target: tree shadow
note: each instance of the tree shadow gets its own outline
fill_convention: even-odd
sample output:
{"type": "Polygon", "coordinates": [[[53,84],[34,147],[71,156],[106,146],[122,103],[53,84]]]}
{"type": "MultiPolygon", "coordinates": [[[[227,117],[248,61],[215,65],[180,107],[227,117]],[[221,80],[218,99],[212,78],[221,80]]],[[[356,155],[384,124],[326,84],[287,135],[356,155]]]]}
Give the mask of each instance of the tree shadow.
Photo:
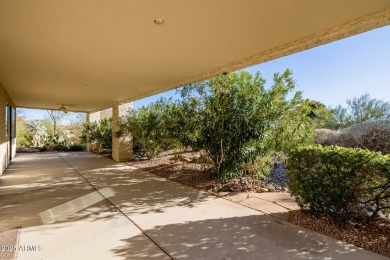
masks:
{"type": "Polygon", "coordinates": [[[46,221],[71,225],[72,221],[85,220],[90,222],[100,220],[112,220],[112,214],[106,213],[120,210],[129,215],[137,214],[162,213],[165,209],[173,207],[192,207],[210,196],[204,193],[125,165],[116,163],[108,159],[88,153],[72,153],[60,158],[56,154],[36,155],[27,156],[14,162],[0,179],[0,207],[2,211],[0,230],[21,226],[28,227],[42,225],[46,221]],[[110,196],[101,192],[108,188],[112,191],[110,196]],[[74,168],[82,175],[80,176],[76,173],[74,168]],[[69,165],[65,164],[62,160],[63,158],[69,165]],[[46,218],[42,220],[42,213],[46,218]],[[94,188],[90,186],[88,182],[92,184],[94,188]]]}
{"type": "MultiPolygon", "coordinates": [[[[174,258],[209,259],[257,259],[292,258],[323,259],[327,257],[341,258],[345,256],[359,258],[360,249],[272,217],[250,212],[254,215],[238,217],[224,217],[225,203],[232,203],[221,199],[220,206],[213,209],[214,196],[167,180],[123,164],[116,163],[111,160],[87,153],[73,153],[69,154],[50,155],[29,156],[20,161],[16,160],[1,180],[5,177],[3,184],[6,192],[1,195],[0,207],[2,211],[0,218],[0,231],[22,225],[22,230],[29,226],[35,240],[45,236],[69,247],[85,241],[85,239],[106,234],[106,242],[112,229],[118,230],[132,225],[128,219],[118,211],[121,211],[143,228],[145,233],[155,241],[174,258]],[[69,233],[74,234],[71,240],[59,241],[69,233]],[[186,216],[177,216],[178,211],[186,216]],[[214,214],[209,214],[206,210],[212,210],[214,214]],[[168,217],[169,221],[162,225],[168,217]],[[87,230],[92,233],[83,234],[87,230]],[[89,181],[95,188],[91,187],[89,181]]],[[[123,243],[110,247],[112,254],[127,259],[146,259],[162,257],[161,252],[154,254],[156,248],[145,235],[138,231],[131,236],[123,232],[117,240],[123,243]]],[[[235,214],[243,210],[235,205],[235,214]]],[[[368,259],[373,255],[366,255],[362,255],[368,259]]],[[[51,245],[59,244],[54,241],[51,245]]]]}
{"type": "MultiPolygon", "coordinates": [[[[159,226],[143,231],[175,259],[187,258],[192,259],[293,259],[297,258],[308,259],[374,259],[378,255],[333,239],[266,215],[254,215],[248,216],[205,220],[159,226]]],[[[136,236],[122,241],[126,244],[112,250],[116,255],[124,259],[142,258],[146,259],[150,258],[145,253],[145,248],[139,247],[136,242],[142,236],[136,236]]]]}

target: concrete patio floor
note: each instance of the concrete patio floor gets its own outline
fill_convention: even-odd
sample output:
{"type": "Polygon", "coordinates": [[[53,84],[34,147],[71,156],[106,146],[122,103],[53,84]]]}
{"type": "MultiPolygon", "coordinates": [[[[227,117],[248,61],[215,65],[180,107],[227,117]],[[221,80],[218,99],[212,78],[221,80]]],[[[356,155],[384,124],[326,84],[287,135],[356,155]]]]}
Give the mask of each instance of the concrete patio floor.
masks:
{"type": "MultiPolygon", "coordinates": [[[[18,245],[26,248],[17,252],[17,259],[178,259],[182,258],[197,259],[388,259],[381,256],[294,225],[278,218],[260,212],[225,199],[172,182],[123,164],[86,152],[77,153],[29,154],[20,154],[13,161],[0,180],[0,231],[15,230],[14,235],[20,232],[18,245]],[[26,246],[36,246],[34,250],[27,250],[26,246]]],[[[0,247],[4,242],[4,236],[0,236],[0,247]]]]}

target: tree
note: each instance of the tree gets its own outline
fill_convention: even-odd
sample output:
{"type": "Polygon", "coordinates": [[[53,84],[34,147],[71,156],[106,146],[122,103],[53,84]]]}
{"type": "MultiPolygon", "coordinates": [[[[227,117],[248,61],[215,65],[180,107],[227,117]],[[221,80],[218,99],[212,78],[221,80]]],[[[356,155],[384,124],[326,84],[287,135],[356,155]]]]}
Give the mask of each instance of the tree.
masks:
{"type": "Polygon", "coordinates": [[[347,103],[351,117],[351,121],[354,123],[361,123],[373,119],[377,119],[386,117],[389,118],[390,116],[390,102],[387,102],[373,98],[370,98],[369,94],[365,94],[359,97],[347,100],[347,103]]]}
{"type": "Polygon", "coordinates": [[[352,119],[349,113],[347,108],[340,105],[339,104],[336,108],[332,109],[333,119],[326,124],[326,128],[335,129],[345,128],[353,124],[352,119]]]}
{"type": "Polygon", "coordinates": [[[333,116],[333,110],[326,107],[326,105],[318,101],[312,100],[307,100],[308,104],[310,108],[310,111],[307,116],[309,117],[312,124],[314,128],[326,128],[330,127],[331,128],[336,124],[336,120],[333,116]]]}
{"type": "Polygon", "coordinates": [[[349,126],[371,120],[378,119],[390,118],[390,103],[379,99],[371,98],[369,94],[365,94],[361,96],[346,100],[347,105],[346,108],[340,105],[336,107],[333,111],[333,116],[336,123],[332,128],[336,129],[349,127],[349,126]]]}
{"type": "Polygon", "coordinates": [[[56,132],[57,124],[63,119],[67,116],[64,112],[60,111],[51,110],[47,110],[47,114],[48,113],[53,124],[53,133],[55,136],[56,132]]]}
{"type": "Polygon", "coordinates": [[[85,121],[86,123],[86,113],[79,113],[72,112],[68,113],[69,120],[72,125],[79,125],[81,126],[85,121]]]}
{"type": "Polygon", "coordinates": [[[26,146],[30,145],[30,143],[28,139],[27,140],[26,120],[23,114],[18,112],[16,119],[16,134],[17,146],[26,146]]]}

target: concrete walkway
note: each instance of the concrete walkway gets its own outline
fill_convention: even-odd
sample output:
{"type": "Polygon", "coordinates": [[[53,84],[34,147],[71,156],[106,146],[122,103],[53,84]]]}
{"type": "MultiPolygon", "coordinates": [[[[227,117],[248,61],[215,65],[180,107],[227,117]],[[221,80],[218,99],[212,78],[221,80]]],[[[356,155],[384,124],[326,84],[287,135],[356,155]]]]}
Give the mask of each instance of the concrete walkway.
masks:
{"type": "Polygon", "coordinates": [[[0,231],[10,232],[19,237],[17,259],[178,259],[182,258],[197,259],[388,259],[378,255],[294,225],[285,221],[238,204],[155,176],[123,164],[117,164],[110,160],[93,154],[80,153],[41,154],[24,154],[16,157],[0,180],[0,231]]]}

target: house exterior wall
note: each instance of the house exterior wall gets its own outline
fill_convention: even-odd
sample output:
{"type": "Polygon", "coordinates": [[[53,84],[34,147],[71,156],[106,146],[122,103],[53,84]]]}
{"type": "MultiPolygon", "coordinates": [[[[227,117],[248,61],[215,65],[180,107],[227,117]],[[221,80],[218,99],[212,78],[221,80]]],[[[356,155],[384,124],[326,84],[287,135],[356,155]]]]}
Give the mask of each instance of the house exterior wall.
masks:
{"type": "Polygon", "coordinates": [[[0,85],[0,176],[2,174],[16,153],[16,131],[14,130],[15,124],[12,124],[11,117],[16,117],[16,112],[13,113],[11,112],[13,109],[16,111],[16,107],[6,91],[2,85],[0,85]],[[11,141],[11,135],[14,136],[11,141]]]}
{"type": "Polygon", "coordinates": [[[112,108],[108,108],[108,109],[103,110],[87,114],[89,115],[88,120],[90,122],[95,122],[100,120],[101,119],[108,118],[112,117],[112,108]]]}

